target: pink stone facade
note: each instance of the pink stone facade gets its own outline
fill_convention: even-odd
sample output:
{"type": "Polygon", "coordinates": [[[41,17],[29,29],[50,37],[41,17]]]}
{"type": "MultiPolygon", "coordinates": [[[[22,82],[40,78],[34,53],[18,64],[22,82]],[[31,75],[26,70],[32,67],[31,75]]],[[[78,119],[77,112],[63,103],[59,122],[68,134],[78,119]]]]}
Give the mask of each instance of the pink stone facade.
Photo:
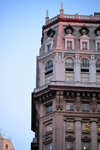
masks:
{"type": "Polygon", "coordinates": [[[53,18],[49,19],[47,11],[46,19],[46,23],[43,27],[43,41],[40,50],[40,56],[37,57],[37,62],[36,71],[37,69],[36,78],[36,87],[32,93],[32,111],[31,128],[34,133],[35,131],[35,137],[31,143],[31,150],[95,150],[100,150],[100,13],[94,13],[94,15],[87,16],[75,14],[76,15],[64,15],[63,4],[61,4],[60,14],[53,18]]]}

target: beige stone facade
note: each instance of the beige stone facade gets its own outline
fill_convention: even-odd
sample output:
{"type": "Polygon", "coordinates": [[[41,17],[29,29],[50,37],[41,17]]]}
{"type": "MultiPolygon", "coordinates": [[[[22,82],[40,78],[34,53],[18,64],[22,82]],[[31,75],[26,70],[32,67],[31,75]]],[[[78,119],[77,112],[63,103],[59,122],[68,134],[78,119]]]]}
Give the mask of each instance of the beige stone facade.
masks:
{"type": "Polygon", "coordinates": [[[60,14],[50,20],[47,13],[46,20],[46,24],[43,26],[42,45],[40,49],[40,56],[37,57],[37,62],[36,71],[37,69],[36,78],[36,87],[32,94],[32,111],[31,128],[35,133],[35,137],[31,144],[31,150],[100,150],[100,13],[94,13],[94,15],[87,16],[75,14],[75,15],[64,15],[63,5],[61,4],[60,14]]]}
{"type": "Polygon", "coordinates": [[[0,135],[0,150],[15,150],[12,143],[9,139],[3,138],[1,134],[0,135]]]}

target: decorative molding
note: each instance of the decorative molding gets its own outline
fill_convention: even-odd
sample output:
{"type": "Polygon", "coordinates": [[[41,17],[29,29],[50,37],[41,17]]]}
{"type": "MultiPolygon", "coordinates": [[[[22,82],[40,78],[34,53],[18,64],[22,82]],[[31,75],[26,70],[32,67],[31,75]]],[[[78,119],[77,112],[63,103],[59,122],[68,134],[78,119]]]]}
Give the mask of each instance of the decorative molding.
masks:
{"type": "Polygon", "coordinates": [[[75,135],[71,133],[67,133],[67,135],[65,137],[66,140],[69,141],[74,141],[75,139],[75,135]]]}
{"type": "Polygon", "coordinates": [[[82,134],[81,140],[85,142],[88,142],[86,141],[90,142],[91,140],[91,136],[88,134],[82,134]]]}

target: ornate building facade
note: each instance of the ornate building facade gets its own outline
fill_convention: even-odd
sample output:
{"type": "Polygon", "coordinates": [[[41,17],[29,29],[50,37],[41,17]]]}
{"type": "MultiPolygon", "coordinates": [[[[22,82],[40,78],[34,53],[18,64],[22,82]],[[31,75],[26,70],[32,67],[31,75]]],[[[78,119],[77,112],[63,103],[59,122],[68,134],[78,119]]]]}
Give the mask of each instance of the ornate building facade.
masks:
{"type": "Polygon", "coordinates": [[[64,14],[63,4],[61,4],[60,14],[53,18],[49,19],[47,11],[45,24],[42,29],[42,39],[41,41],[42,45],[40,49],[40,54],[37,58],[36,73],[36,87],[32,94],[32,111],[31,128],[34,133],[35,131],[35,137],[31,144],[31,150],[100,150],[100,13],[94,13],[94,15],[87,16],[75,14],[76,15],[68,15],[64,14]]]}

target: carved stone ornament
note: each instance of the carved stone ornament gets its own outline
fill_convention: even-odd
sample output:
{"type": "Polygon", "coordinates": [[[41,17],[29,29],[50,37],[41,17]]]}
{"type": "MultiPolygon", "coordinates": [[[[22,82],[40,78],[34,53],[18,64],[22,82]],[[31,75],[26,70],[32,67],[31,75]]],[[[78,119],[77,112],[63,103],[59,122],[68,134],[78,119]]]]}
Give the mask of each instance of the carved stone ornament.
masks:
{"type": "Polygon", "coordinates": [[[95,112],[96,109],[94,105],[92,108],[93,113],[94,112],[95,112]]]}
{"type": "Polygon", "coordinates": [[[68,133],[65,138],[67,141],[74,141],[75,139],[75,135],[74,135],[70,133],[68,133]]]}
{"type": "Polygon", "coordinates": [[[100,142],[100,136],[98,136],[97,139],[98,142],[100,142]]]}
{"type": "Polygon", "coordinates": [[[52,142],[52,137],[50,136],[46,136],[48,137],[45,137],[43,142],[45,145],[51,142],[52,142]]]}
{"type": "Polygon", "coordinates": [[[59,109],[59,105],[56,105],[56,109],[58,110],[59,109]]]}
{"type": "Polygon", "coordinates": [[[78,98],[80,95],[80,93],[77,93],[78,98]]]}
{"type": "Polygon", "coordinates": [[[60,110],[63,110],[63,105],[60,105],[60,110]]]}
{"type": "Polygon", "coordinates": [[[78,104],[76,107],[77,112],[78,111],[80,110],[80,106],[78,104]]]}
{"type": "Polygon", "coordinates": [[[82,141],[91,141],[91,139],[90,135],[86,134],[82,135],[82,139],[81,137],[82,141]]]}

